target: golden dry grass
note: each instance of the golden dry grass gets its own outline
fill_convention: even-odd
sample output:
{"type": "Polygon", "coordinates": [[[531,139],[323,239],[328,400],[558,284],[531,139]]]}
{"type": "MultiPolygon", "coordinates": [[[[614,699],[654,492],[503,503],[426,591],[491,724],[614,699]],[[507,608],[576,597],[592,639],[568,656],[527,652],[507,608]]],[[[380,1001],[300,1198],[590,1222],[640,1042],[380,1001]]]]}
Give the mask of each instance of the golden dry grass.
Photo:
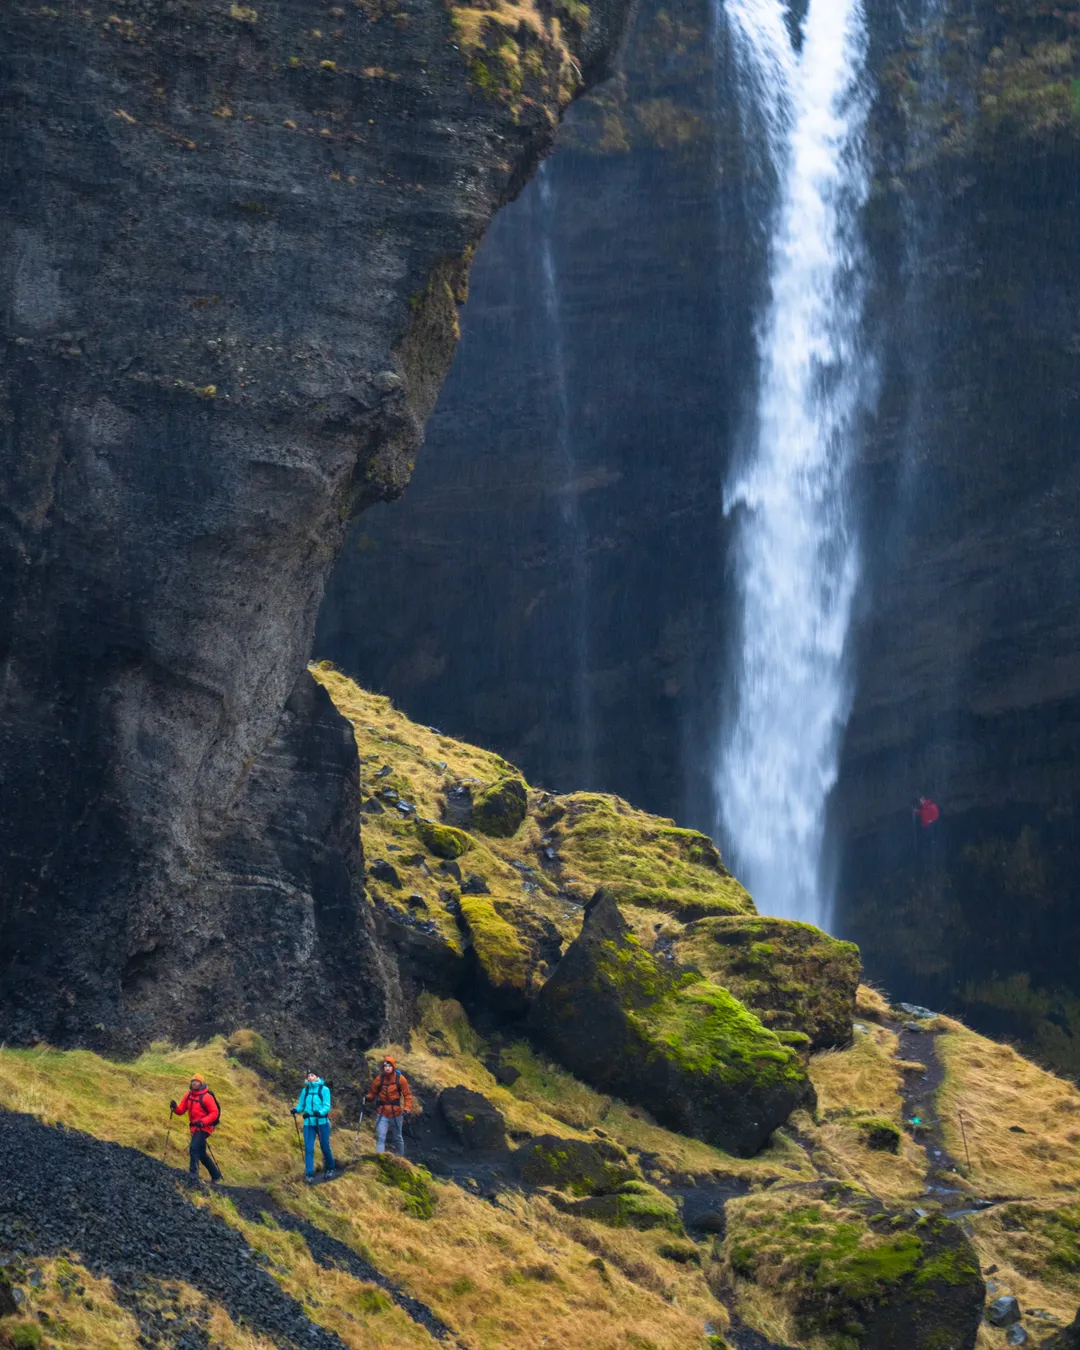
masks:
{"type": "Polygon", "coordinates": [[[1069,1194],[1080,1186],[1080,1092],[1076,1087],[1031,1063],[1011,1047],[988,1040],[951,1019],[940,1017],[936,1025],[946,1028],[937,1040],[937,1049],[946,1071],[937,1104],[947,1147],[957,1160],[965,1157],[958,1113],[963,1113],[971,1159],[970,1183],[983,1194],[1010,1196],[1047,1196],[1069,1194]]]}
{"type": "Polygon", "coordinates": [[[899,1040],[894,1032],[872,1024],[864,1033],[856,1030],[851,1048],[824,1051],[811,1057],[810,1076],[818,1095],[819,1113],[826,1118],[838,1114],[852,1115],[861,1114],[881,1116],[899,1122],[902,1104],[902,1079],[895,1057],[899,1040]]]}
{"type": "MultiPolygon", "coordinates": [[[[1007,1292],[1017,1297],[1024,1310],[1042,1309],[1054,1318],[1047,1327],[1071,1323],[1080,1302],[1080,1275],[1056,1271],[1046,1259],[1051,1253],[1048,1244],[1036,1232],[1007,1226],[1007,1207],[997,1207],[972,1216],[970,1220],[974,1235],[972,1239],[983,1270],[997,1266],[992,1277],[1000,1292],[1007,1292]]],[[[1052,1211],[1051,1202],[1043,1202],[1034,1209],[1052,1211]]],[[[1032,1333],[1038,1323],[1030,1318],[1024,1323],[1032,1333]]],[[[990,1344],[1005,1344],[1003,1336],[990,1344]]]]}
{"type": "Polygon", "coordinates": [[[858,986],[856,997],[856,1017],[864,1021],[882,1021],[887,1019],[891,1012],[890,1005],[885,995],[873,986],[865,983],[858,986]]]}

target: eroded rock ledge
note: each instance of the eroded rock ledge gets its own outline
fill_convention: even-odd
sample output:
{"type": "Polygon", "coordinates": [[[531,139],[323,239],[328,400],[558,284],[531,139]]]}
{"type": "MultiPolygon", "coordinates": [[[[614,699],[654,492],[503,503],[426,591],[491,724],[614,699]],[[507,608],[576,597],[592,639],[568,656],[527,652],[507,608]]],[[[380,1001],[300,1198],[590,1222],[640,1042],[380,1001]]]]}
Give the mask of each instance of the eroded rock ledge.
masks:
{"type": "Polygon", "coordinates": [[[400,494],[454,345],[469,256],[493,212],[519,189],[549,145],[562,106],[602,69],[623,24],[625,0],[479,11],[424,0],[332,6],[308,0],[35,5],[16,0],[0,16],[0,277],[3,360],[0,370],[0,1005],[6,1037],[125,1046],[165,1033],[182,1039],[240,1019],[291,1027],[302,1050],[313,1000],[340,1020],[343,1039],[368,1043],[386,1021],[391,993],[357,899],[356,774],[349,732],[304,671],[322,585],[349,518],[370,501],[400,494]]]}

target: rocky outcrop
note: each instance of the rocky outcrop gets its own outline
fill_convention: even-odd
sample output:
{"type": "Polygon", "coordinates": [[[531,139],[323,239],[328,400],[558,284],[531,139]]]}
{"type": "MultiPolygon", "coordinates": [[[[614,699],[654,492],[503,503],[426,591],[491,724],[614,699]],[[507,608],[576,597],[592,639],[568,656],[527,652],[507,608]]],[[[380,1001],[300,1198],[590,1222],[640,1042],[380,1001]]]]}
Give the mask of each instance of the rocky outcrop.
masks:
{"type": "Polygon", "coordinates": [[[530,1014],[535,1033],[561,1063],[588,1083],[646,1107],[660,1122],[739,1154],[750,1155],[762,1147],[769,1135],[809,1094],[808,1082],[795,1054],[730,994],[694,972],[672,967],[647,952],[629,929],[612,897],[600,890],[587,907],[584,927],[538,995],[530,1014]]]}
{"type": "Polygon", "coordinates": [[[942,1346],[972,1350],[978,1335],[985,1291],[976,1253],[958,1224],[939,1215],[920,1218],[917,1212],[889,1210],[864,1192],[837,1182],[828,1181],[731,1202],[727,1208],[728,1226],[722,1252],[728,1275],[758,1285],[765,1299],[775,1299],[795,1321],[800,1337],[844,1338],[841,1343],[866,1350],[935,1350],[942,1346]]]}
{"type": "Polygon", "coordinates": [[[791,921],[747,916],[703,919],[688,925],[673,947],[679,960],[701,971],[756,1012],[763,1023],[783,1039],[796,1036],[812,1051],[844,1044],[850,1040],[861,968],[859,950],[854,944],[838,941],[813,926],[791,921]]]}
{"type": "Polygon", "coordinates": [[[294,1029],[309,1020],[311,990],[340,1016],[344,1038],[364,1044],[389,1017],[394,981],[377,969],[359,896],[359,848],[345,806],[356,785],[341,755],[346,735],[304,672],[325,576],[355,512],[401,492],[455,344],[469,258],[494,210],[516,193],[550,144],[558,114],[580,83],[602,73],[623,19],[622,0],[539,9],[507,39],[494,16],[420,0],[394,8],[300,3],[121,5],[115,10],[14,2],[0,14],[0,196],[0,577],[0,1001],[7,1037],[131,1046],[151,1034],[186,1039],[237,1018],[294,1029]]]}

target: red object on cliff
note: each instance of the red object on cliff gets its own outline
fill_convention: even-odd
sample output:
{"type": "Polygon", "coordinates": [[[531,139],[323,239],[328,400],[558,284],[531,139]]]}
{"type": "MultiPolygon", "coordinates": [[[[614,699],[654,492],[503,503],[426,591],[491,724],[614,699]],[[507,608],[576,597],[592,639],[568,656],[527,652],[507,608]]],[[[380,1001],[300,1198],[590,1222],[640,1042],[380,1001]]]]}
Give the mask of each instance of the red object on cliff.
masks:
{"type": "Polygon", "coordinates": [[[939,818],[940,812],[938,805],[930,799],[920,796],[918,804],[914,811],[915,816],[922,828],[926,829],[933,825],[939,818]]]}

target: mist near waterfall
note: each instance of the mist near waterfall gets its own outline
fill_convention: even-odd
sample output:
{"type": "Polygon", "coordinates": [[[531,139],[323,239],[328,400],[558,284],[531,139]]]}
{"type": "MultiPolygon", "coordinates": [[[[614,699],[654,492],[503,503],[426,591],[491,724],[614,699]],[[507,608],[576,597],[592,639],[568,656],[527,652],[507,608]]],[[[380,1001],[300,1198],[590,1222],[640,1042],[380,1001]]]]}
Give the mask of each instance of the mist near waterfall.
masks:
{"type": "Polygon", "coordinates": [[[869,99],[865,75],[867,25],[861,0],[810,0],[799,42],[793,42],[787,8],[777,0],[726,0],[715,16],[731,35],[746,142],[765,203],[768,291],[757,326],[758,383],[754,407],[725,490],[723,510],[737,522],[734,563],[740,610],[733,707],[724,726],[716,778],[722,828],[736,867],[762,912],[828,926],[831,904],[823,866],[826,804],[836,778],[840,736],[852,701],[847,639],[860,569],[858,532],[848,497],[849,473],[858,446],[859,422],[873,396],[874,364],[862,338],[866,262],[859,238],[859,214],[869,191],[870,173],[864,138],[869,99]]]}

